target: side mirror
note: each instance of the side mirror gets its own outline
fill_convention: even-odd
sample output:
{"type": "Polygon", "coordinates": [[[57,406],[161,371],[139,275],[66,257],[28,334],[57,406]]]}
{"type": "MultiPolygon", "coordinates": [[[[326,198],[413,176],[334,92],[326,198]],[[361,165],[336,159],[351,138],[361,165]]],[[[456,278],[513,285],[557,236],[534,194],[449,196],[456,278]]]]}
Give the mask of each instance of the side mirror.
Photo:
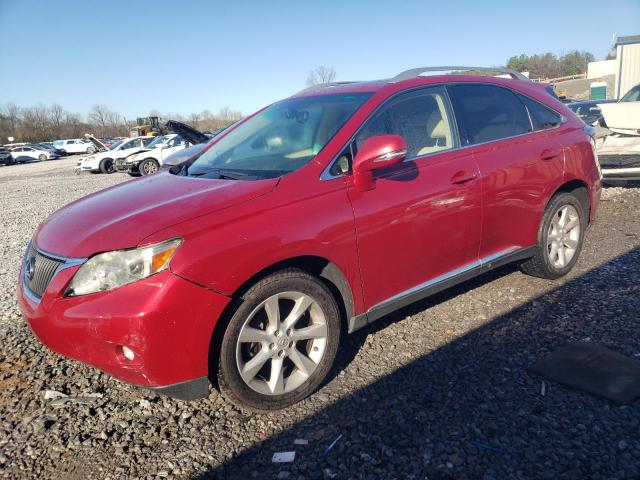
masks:
{"type": "Polygon", "coordinates": [[[375,182],[373,174],[375,170],[383,169],[400,163],[405,160],[407,153],[407,146],[405,141],[400,135],[378,135],[369,138],[363,142],[356,155],[353,168],[355,185],[362,191],[370,190],[375,187],[375,182]]]}

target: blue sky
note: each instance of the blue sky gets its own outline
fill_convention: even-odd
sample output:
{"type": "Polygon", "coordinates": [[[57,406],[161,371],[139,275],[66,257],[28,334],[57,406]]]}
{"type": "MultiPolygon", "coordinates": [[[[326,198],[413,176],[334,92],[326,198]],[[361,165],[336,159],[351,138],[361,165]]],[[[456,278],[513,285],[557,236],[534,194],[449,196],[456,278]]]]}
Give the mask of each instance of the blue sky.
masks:
{"type": "Polygon", "coordinates": [[[542,1],[372,1],[324,0],[318,2],[292,1],[107,1],[65,1],[0,0],[0,103],[13,102],[23,106],[56,102],[73,112],[85,114],[92,104],[103,103],[130,118],[153,109],[184,114],[228,106],[246,114],[303,88],[309,71],[320,64],[334,67],[340,80],[386,78],[410,67],[448,64],[501,65],[510,55],[548,52],[560,53],[575,49],[591,51],[600,60],[612,44],[612,35],[640,34],[640,0],[623,0],[612,3],[586,0],[542,1]]]}

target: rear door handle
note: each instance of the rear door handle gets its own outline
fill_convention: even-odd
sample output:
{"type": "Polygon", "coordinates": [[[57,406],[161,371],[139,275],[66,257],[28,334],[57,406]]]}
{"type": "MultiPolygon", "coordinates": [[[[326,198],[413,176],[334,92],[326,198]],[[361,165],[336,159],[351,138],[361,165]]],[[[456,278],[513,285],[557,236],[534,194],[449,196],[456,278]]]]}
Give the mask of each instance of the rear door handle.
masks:
{"type": "Polygon", "coordinates": [[[558,157],[560,153],[560,150],[556,149],[544,149],[540,156],[541,160],[543,160],[547,161],[552,160],[558,157]]]}
{"type": "Polygon", "coordinates": [[[465,170],[461,170],[454,174],[451,178],[451,184],[462,184],[473,180],[477,178],[477,173],[473,172],[469,172],[465,170]]]}

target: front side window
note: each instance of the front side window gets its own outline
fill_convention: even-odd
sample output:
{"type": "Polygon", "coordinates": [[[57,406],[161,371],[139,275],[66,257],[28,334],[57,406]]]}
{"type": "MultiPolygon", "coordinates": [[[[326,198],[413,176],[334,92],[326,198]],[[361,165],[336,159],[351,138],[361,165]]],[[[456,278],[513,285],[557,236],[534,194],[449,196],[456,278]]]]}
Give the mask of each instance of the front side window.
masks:
{"type": "Polygon", "coordinates": [[[528,111],[534,131],[537,131],[555,127],[559,125],[561,121],[561,116],[555,112],[546,107],[534,100],[524,95],[518,94],[518,96],[525,105],[528,111]]]}
{"type": "Polygon", "coordinates": [[[272,105],[239,125],[221,138],[191,164],[182,168],[180,174],[210,178],[232,175],[238,177],[264,178],[280,176],[294,171],[309,163],[324,147],[369,97],[370,93],[354,93],[307,96],[287,99],[272,105]]]}
{"type": "Polygon", "coordinates": [[[517,98],[515,93],[508,89],[491,85],[465,84],[450,85],[452,96],[452,100],[461,132],[463,144],[470,145],[502,139],[526,133],[531,131],[531,126],[528,115],[523,103],[517,98]]]}
{"type": "Polygon", "coordinates": [[[414,92],[405,93],[392,100],[367,121],[356,137],[355,148],[359,148],[366,139],[372,136],[384,134],[396,134],[402,136],[407,144],[407,158],[409,159],[454,148],[454,137],[447,102],[446,94],[443,87],[430,87],[414,92]]]}

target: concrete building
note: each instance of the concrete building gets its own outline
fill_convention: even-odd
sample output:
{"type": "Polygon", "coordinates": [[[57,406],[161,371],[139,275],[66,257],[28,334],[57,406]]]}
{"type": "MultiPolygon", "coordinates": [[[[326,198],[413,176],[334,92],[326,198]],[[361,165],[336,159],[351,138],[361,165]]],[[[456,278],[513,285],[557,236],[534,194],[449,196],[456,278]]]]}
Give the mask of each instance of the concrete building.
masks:
{"type": "Polygon", "coordinates": [[[599,79],[611,75],[615,75],[617,71],[617,62],[614,58],[614,60],[610,60],[596,61],[588,63],[588,67],[587,76],[588,79],[599,79]]]}
{"type": "Polygon", "coordinates": [[[615,44],[616,48],[616,65],[615,96],[620,99],[627,91],[640,82],[640,35],[618,37],[615,44]]]}

